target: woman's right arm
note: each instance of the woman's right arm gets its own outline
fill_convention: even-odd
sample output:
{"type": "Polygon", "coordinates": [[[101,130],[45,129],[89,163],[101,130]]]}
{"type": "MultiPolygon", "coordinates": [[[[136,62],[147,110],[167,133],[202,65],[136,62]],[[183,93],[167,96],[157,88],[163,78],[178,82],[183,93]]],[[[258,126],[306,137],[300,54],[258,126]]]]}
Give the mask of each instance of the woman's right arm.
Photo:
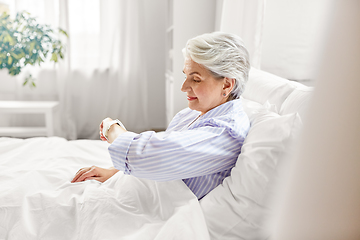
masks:
{"type": "Polygon", "coordinates": [[[164,138],[160,137],[154,132],[149,131],[138,134],[128,132],[118,137],[109,147],[109,152],[115,168],[137,177],[160,181],[166,181],[189,178],[219,172],[233,167],[234,160],[240,152],[241,144],[238,139],[232,138],[224,128],[204,126],[195,130],[189,130],[181,132],[172,132],[164,138]]]}

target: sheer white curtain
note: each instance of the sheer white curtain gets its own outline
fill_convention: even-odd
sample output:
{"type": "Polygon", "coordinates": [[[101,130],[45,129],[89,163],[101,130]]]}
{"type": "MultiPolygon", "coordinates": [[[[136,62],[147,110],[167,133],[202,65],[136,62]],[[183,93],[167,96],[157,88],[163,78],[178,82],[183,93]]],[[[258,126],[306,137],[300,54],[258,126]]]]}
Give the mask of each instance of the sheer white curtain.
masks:
{"type": "Polygon", "coordinates": [[[216,30],[234,33],[241,37],[250,54],[250,59],[252,67],[260,68],[261,58],[262,40],[263,28],[265,17],[265,8],[266,0],[218,0],[217,3],[216,30]]]}
{"type": "Polygon", "coordinates": [[[69,38],[64,40],[67,45],[65,59],[55,66],[51,64],[45,65],[40,68],[28,67],[23,73],[31,72],[37,78],[37,88],[32,90],[19,86],[22,82],[22,76],[18,77],[16,100],[60,100],[60,109],[56,120],[57,124],[56,135],[70,139],[83,138],[98,138],[98,126],[101,120],[106,117],[119,118],[129,130],[142,131],[148,128],[147,105],[147,79],[144,52],[143,5],[141,0],[22,0],[14,0],[10,11],[14,12],[25,10],[38,17],[39,21],[56,27],[60,26],[68,32],[69,38]]]}

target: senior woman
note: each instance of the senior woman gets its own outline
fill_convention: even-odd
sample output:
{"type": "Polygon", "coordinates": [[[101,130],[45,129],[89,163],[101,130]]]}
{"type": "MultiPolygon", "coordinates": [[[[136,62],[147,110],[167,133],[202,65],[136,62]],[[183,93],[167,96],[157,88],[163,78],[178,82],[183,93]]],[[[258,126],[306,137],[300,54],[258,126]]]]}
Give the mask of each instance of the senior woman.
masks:
{"type": "Polygon", "coordinates": [[[238,36],[220,32],[215,32],[198,36],[188,41],[183,51],[185,59],[183,70],[185,77],[181,90],[187,94],[188,108],[181,111],[175,116],[164,133],[160,134],[150,131],[139,134],[127,131],[118,120],[114,121],[109,118],[104,119],[100,125],[100,138],[111,143],[109,150],[114,168],[106,169],[93,166],[81,169],[76,174],[72,182],[78,182],[93,179],[103,182],[120,170],[127,174],[142,178],[163,181],[182,179],[195,195],[200,199],[217,186],[222,183],[223,179],[230,175],[230,171],[234,167],[242,145],[250,126],[248,117],[243,110],[240,98],[247,81],[250,67],[248,53],[241,40],[238,36]]]}

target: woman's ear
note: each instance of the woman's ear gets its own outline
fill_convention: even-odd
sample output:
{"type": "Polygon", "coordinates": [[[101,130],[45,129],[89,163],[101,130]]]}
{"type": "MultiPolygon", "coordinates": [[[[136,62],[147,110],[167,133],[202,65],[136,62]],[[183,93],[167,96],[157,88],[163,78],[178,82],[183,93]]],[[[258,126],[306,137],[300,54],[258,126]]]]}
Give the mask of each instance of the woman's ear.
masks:
{"type": "Polygon", "coordinates": [[[227,97],[229,95],[233,88],[235,84],[235,80],[236,79],[232,78],[225,77],[224,79],[223,90],[227,97]]]}

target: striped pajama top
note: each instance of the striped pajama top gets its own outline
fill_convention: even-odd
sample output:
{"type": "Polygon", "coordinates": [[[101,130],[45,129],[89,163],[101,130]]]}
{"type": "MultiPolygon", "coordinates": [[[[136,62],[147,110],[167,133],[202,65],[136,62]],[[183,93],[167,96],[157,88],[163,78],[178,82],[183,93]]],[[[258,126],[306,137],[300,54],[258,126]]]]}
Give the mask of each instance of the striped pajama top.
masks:
{"type": "Polygon", "coordinates": [[[242,145],[250,126],[249,120],[242,107],[241,100],[237,99],[225,103],[215,108],[200,116],[200,112],[187,108],[181,111],[173,118],[166,131],[161,134],[152,131],[148,131],[138,134],[131,132],[127,132],[120,135],[109,147],[109,151],[114,167],[119,170],[137,177],[159,181],[166,181],[182,179],[195,195],[200,199],[217,186],[222,183],[223,179],[230,175],[230,171],[234,167],[242,145]]]}

